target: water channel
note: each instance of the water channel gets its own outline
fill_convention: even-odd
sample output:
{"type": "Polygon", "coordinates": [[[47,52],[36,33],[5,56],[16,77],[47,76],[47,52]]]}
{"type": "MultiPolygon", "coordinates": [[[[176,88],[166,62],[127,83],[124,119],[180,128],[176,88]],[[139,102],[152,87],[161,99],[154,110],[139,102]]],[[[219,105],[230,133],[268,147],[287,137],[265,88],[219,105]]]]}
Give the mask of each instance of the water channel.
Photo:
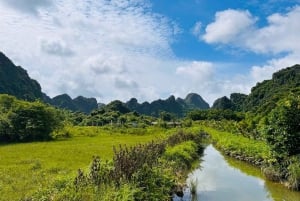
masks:
{"type": "Polygon", "coordinates": [[[257,168],[249,164],[227,157],[225,157],[211,145],[208,145],[205,150],[202,158],[201,167],[193,171],[189,176],[187,180],[187,184],[191,183],[192,180],[196,185],[196,198],[192,199],[191,193],[187,190],[183,198],[179,198],[177,197],[172,200],[177,201],[191,201],[189,200],[198,201],[300,201],[300,192],[291,191],[284,187],[283,185],[265,180],[259,168],[257,168]]]}

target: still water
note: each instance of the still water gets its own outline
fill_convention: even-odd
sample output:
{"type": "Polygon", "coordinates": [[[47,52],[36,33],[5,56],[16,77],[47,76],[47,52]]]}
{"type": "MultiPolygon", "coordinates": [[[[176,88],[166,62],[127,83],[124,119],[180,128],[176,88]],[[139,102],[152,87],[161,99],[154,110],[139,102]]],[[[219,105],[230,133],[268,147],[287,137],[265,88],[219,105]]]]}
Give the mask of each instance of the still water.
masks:
{"type": "MultiPolygon", "coordinates": [[[[205,149],[201,164],[201,168],[194,170],[189,176],[187,180],[187,185],[193,180],[196,185],[197,196],[193,200],[202,201],[300,201],[300,192],[291,191],[282,186],[282,185],[267,181],[265,179],[261,173],[260,169],[246,163],[230,158],[225,157],[211,145],[209,145],[205,149]]],[[[187,190],[183,198],[174,198],[174,201],[180,201],[178,200],[188,201],[192,200],[191,195],[187,190]]]]}

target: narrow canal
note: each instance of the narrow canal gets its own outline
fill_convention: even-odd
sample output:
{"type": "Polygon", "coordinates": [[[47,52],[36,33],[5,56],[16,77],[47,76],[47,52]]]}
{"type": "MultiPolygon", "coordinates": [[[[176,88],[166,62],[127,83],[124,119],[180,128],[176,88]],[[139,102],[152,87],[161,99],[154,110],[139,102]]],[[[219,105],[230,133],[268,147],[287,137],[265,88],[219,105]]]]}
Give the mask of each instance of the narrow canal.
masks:
{"type": "Polygon", "coordinates": [[[208,145],[205,150],[202,158],[201,167],[193,171],[189,176],[187,180],[187,184],[193,182],[196,186],[196,195],[193,199],[188,189],[182,199],[177,197],[172,200],[176,201],[191,201],[189,200],[198,201],[300,201],[300,192],[291,191],[279,184],[268,181],[265,180],[259,168],[254,167],[251,165],[231,158],[225,157],[211,145],[208,145]]]}

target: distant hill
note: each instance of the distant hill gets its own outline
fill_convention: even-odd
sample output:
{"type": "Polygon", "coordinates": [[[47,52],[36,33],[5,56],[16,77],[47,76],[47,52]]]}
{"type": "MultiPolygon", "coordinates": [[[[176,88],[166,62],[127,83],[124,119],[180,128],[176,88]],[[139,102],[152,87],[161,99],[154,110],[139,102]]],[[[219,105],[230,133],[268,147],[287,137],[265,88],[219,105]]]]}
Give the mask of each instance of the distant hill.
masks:
{"type": "Polygon", "coordinates": [[[248,95],[236,93],[231,94],[230,99],[226,97],[223,97],[216,100],[211,108],[220,109],[229,109],[237,111],[252,111],[258,113],[266,113],[273,109],[278,101],[292,93],[300,96],[300,66],[298,64],[291,67],[288,67],[277,72],[273,74],[272,79],[268,80],[258,83],[251,89],[251,93],[248,95]]]}
{"type": "Polygon", "coordinates": [[[212,109],[220,109],[224,110],[228,109],[236,111],[241,111],[245,108],[244,107],[243,105],[248,96],[244,94],[238,93],[232,93],[229,98],[225,96],[217,99],[218,100],[215,100],[213,104],[212,109]]]}
{"type": "Polygon", "coordinates": [[[89,113],[94,109],[98,108],[97,102],[95,98],[87,98],[80,96],[72,100],[67,94],[63,94],[55,97],[52,99],[42,92],[40,84],[35,80],[31,79],[25,69],[19,66],[17,66],[7,57],[0,51],[0,94],[7,94],[12,95],[20,99],[31,101],[37,100],[38,99],[55,106],[73,111],[79,111],[89,113]]]}
{"type": "Polygon", "coordinates": [[[209,109],[209,104],[199,95],[195,93],[192,93],[188,94],[184,100],[183,99],[186,108],[189,109],[209,109]]]}
{"type": "Polygon", "coordinates": [[[7,57],[1,52],[0,53],[0,94],[7,94],[12,95],[20,99],[27,100],[31,101],[37,99],[43,99],[43,93],[42,93],[40,84],[37,81],[30,78],[26,70],[19,66],[14,65],[11,60],[7,57]]]}
{"type": "Polygon", "coordinates": [[[209,104],[205,101],[203,99],[200,95],[193,93],[191,93],[187,95],[185,99],[179,98],[175,99],[175,97],[171,96],[165,100],[159,99],[152,102],[151,103],[147,102],[141,103],[143,104],[138,103],[137,99],[135,98],[130,99],[129,101],[124,104],[131,110],[142,114],[154,116],[159,116],[160,112],[164,111],[167,112],[175,114],[178,116],[184,116],[185,113],[191,110],[196,109],[209,109],[209,104]]]}
{"type": "MultiPolygon", "coordinates": [[[[86,98],[82,96],[79,96],[73,100],[68,94],[62,94],[52,98],[43,93],[40,85],[37,81],[30,78],[26,71],[22,67],[14,65],[12,61],[2,53],[0,51],[0,94],[7,94],[15,96],[20,99],[32,101],[38,99],[57,107],[74,111],[79,111],[89,113],[94,110],[105,105],[102,104],[98,104],[96,98],[86,98]]],[[[137,99],[133,98],[123,105],[129,109],[129,110],[138,112],[142,114],[155,116],[159,116],[160,112],[164,111],[175,114],[178,116],[183,116],[187,112],[193,109],[208,109],[209,107],[208,103],[204,101],[200,95],[193,93],[189,93],[185,99],[177,98],[171,96],[165,100],[158,99],[150,103],[146,102],[142,103],[143,104],[138,103],[137,99]]]]}
{"type": "Polygon", "coordinates": [[[55,97],[50,100],[50,104],[60,108],[67,109],[73,111],[80,111],[85,113],[89,113],[93,110],[98,108],[98,104],[96,99],[94,98],[86,98],[82,96],[78,96],[77,98],[73,99],[68,95],[67,94],[63,94],[55,97]]]}
{"type": "Polygon", "coordinates": [[[232,102],[228,97],[224,96],[225,97],[222,97],[214,101],[212,108],[215,109],[221,109],[223,110],[228,109],[233,110],[234,108],[234,106],[232,102]]]}
{"type": "Polygon", "coordinates": [[[257,83],[257,85],[251,89],[251,93],[249,95],[245,100],[243,104],[243,110],[247,111],[251,111],[264,112],[261,110],[267,111],[273,108],[277,102],[277,101],[291,93],[300,95],[300,65],[294,65],[294,66],[286,68],[274,73],[271,80],[266,80],[260,83],[257,83]]]}

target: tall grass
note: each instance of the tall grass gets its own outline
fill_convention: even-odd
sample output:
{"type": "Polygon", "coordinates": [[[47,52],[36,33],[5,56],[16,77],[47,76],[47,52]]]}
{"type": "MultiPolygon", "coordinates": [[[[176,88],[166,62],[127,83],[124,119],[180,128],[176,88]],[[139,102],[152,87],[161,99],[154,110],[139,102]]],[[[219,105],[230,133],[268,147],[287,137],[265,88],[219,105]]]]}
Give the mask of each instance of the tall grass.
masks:
{"type": "Polygon", "coordinates": [[[141,143],[146,143],[155,139],[161,139],[166,137],[166,130],[152,127],[146,129],[142,134],[134,133],[129,129],[125,130],[110,127],[106,128],[96,127],[69,127],[63,132],[69,132],[70,138],[49,142],[39,142],[29,143],[0,145],[0,201],[17,200],[27,197],[39,189],[42,189],[52,185],[62,185],[63,181],[75,177],[78,167],[87,167],[94,155],[101,156],[102,160],[112,159],[114,153],[113,146],[124,145],[130,146],[141,143]]]}
{"type": "Polygon", "coordinates": [[[272,159],[271,158],[271,153],[270,149],[266,143],[262,141],[255,140],[239,135],[227,132],[217,130],[206,126],[202,126],[201,128],[210,135],[211,138],[215,145],[226,153],[226,154],[236,158],[242,160],[252,163],[258,166],[260,166],[272,159]]]}
{"type": "Polygon", "coordinates": [[[166,139],[144,144],[139,144],[131,147],[123,146],[114,149],[114,154],[112,158],[109,162],[102,161],[99,157],[94,157],[88,172],[80,169],[73,183],[68,182],[67,184],[53,187],[39,191],[28,199],[31,201],[43,199],[62,200],[89,200],[147,200],[151,201],[162,200],[170,200],[173,190],[176,186],[176,177],[175,170],[180,170],[180,164],[187,162],[191,163],[192,158],[196,158],[198,149],[196,143],[199,142],[190,140],[200,139],[193,134],[180,132],[170,136],[166,139]],[[174,150],[164,155],[167,146],[169,150],[174,150]],[[177,165],[169,167],[169,162],[177,165]],[[108,189],[114,189],[114,194],[108,189]],[[168,157],[161,158],[163,155],[168,157]],[[180,152],[184,152],[180,156],[180,152]],[[188,157],[188,161],[184,160],[188,157]]]}

